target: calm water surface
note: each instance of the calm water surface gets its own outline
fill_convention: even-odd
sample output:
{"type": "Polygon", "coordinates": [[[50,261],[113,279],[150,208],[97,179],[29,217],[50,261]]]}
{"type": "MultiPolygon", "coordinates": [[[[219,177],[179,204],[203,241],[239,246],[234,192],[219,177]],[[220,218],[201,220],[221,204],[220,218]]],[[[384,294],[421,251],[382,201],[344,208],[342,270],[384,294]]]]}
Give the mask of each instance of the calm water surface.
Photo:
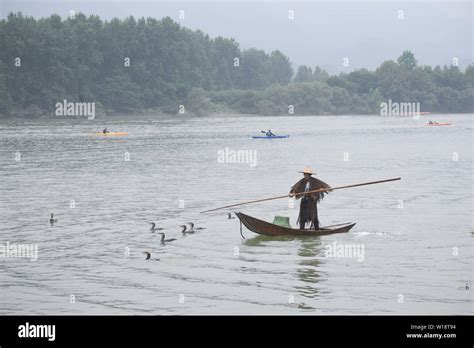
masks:
{"type": "MultiPolygon", "coordinates": [[[[473,259],[473,167],[472,116],[431,115],[430,119],[453,122],[451,127],[426,127],[427,118],[335,117],[232,117],[191,119],[178,117],[160,120],[107,121],[108,130],[129,132],[127,137],[92,137],[105,125],[104,121],[5,121],[0,124],[0,243],[38,245],[38,258],[35,262],[25,258],[0,258],[0,314],[433,314],[473,314],[472,289],[473,259]],[[227,220],[226,210],[200,215],[201,210],[242,201],[284,194],[302,176],[296,172],[306,165],[314,166],[320,178],[333,186],[401,176],[403,181],[332,192],[320,204],[320,220],[326,225],[350,221],[358,223],[348,234],[311,238],[274,238],[262,237],[244,229],[245,240],[240,236],[238,219],[227,220]],[[325,246],[337,244],[364,246],[364,260],[325,257],[325,246]],[[257,163],[218,163],[217,153],[224,149],[256,151],[257,163]],[[275,133],[291,135],[289,139],[255,140],[250,137],[269,127],[275,133]],[[149,232],[149,220],[165,228],[166,237],[178,240],[163,246],[159,242],[160,235],[149,232]],[[190,220],[205,229],[183,237],[178,226],[190,220]],[[51,227],[48,221],[52,211],[59,222],[51,227]],[[151,251],[152,259],[146,261],[142,251],[151,251]]],[[[284,199],[239,207],[238,211],[269,221],[276,215],[286,215],[295,225],[298,209],[284,199]]]]}

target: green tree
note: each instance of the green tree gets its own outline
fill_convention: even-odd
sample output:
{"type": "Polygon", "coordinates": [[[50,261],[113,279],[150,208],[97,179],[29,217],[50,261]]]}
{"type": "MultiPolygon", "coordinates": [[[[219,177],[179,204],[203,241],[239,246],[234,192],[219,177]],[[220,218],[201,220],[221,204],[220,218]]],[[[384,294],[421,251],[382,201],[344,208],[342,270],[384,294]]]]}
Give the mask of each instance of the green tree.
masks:
{"type": "Polygon", "coordinates": [[[135,83],[126,75],[122,75],[122,76],[106,78],[97,88],[96,92],[104,107],[120,112],[126,112],[136,110],[142,107],[140,98],[141,92],[140,87],[135,83]]]}
{"type": "Polygon", "coordinates": [[[316,66],[313,73],[314,80],[323,82],[327,80],[329,78],[329,74],[323,69],[318,66],[316,66]]]}
{"type": "Polygon", "coordinates": [[[18,13],[11,13],[0,22],[0,114],[37,115],[53,113],[55,103],[64,99],[74,102],[95,102],[110,111],[125,112],[136,112],[144,108],[155,108],[165,112],[176,113],[180,104],[185,104],[189,110],[198,115],[217,110],[232,110],[245,113],[288,114],[288,105],[294,105],[296,114],[321,114],[379,112],[379,102],[391,99],[395,102],[420,102],[423,111],[442,112],[473,112],[474,66],[469,66],[463,71],[457,66],[434,67],[418,66],[412,51],[404,51],[397,61],[385,61],[374,71],[363,69],[331,76],[319,67],[299,66],[295,76],[289,58],[277,50],[270,53],[254,48],[242,50],[234,39],[218,37],[214,39],[202,31],[187,29],[168,17],[160,19],[130,17],[103,21],[97,16],[79,13],[73,18],[63,19],[58,15],[37,19],[18,13]]]}
{"type": "Polygon", "coordinates": [[[404,50],[402,54],[397,60],[398,64],[403,67],[409,70],[413,69],[417,66],[417,62],[414,55],[411,51],[407,50],[404,50]]]}
{"type": "Polygon", "coordinates": [[[376,85],[380,92],[386,99],[390,99],[397,102],[405,102],[406,100],[402,82],[401,77],[403,76],[399,65],[392,61],[387,61],[383,63],[377,68],[375,72],[376,76],[376,85]]]}
{"type": "Polygon", "coordinates": [[[356,70],[348,74],[347,77],[348,83],[349,81],[348,87],[350,91],[359,95],[367,94],[371,92],[372,90],[376,88],[376,76],[374,72],[371,72],[366,69],[359,69],[361,70],[356,70]]]}
{"type": "Polygon", "coordinates": [[[263,51],[252,48],[242,52],[242,59],[240,63],[240,80],[239,87],[243,89],[262,89],[270,84],[269,75],[270,69],[268,68],[269,56],[263,51]]]}
{"type": "Polygon", "coordinates": [[[202,116],[212,111],[212,104],[210,100],[205,91],[201,88],[193,88],[190,92],[188,96],[186,106],[189,111],[199,116],[202,116]]]}
{"type": "Polygon", "coordinates": [[[294,78],[294,82],[296,83],[313,81],[314,79],[313,73],[311,68],[305,65],[300,65],[294,78]]]}
{"type": "Polygon", "coordinates": [[[11,106],[11,102],[10,97],[7,91],[6,82],[5,69],[6,71],[5,65],[4,63],[0,61],[0,114],[6,115],[9,113],[11,106]]]}

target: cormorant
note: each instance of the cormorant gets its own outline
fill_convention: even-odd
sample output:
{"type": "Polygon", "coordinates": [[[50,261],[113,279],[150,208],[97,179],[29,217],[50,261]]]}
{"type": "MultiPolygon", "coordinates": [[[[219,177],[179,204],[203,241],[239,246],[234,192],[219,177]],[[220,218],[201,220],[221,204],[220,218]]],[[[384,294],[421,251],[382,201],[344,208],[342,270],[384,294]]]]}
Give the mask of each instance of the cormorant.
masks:
{"type": "Polygon", "coordinates": [[[182,232],[184,234],[191,234],[195,233],[195,231],[191,229],[192,230],[187,230],[187,226],[185,225],[180,225],[179,227],[183,228],[182,229],[181,233],[182,232]]]}
{"type": "Polygon", "coordinates": [[[151,226],[152,225],[150,229],[150,230],[153,234],[154,232],[159,230],[163,230],[163,228],[159,227],[154,227],[157,225],[153,222],[150,222],[151,226]]]}
{"type": "Polygon", "coordinates": [[[199,227],[194,228],[194,223],[192,222],[188,222],[188,224],[189,224],[191,228],[190,229],[191,231],[198,230],[202,230],[205,228],[199,227]]]}
{"type": "Polygon", "coordinates": [[[162,235],[160,242],[161,240],[161,244],[164,244],[168,242],[171,242],[176,240],[176,238],[166,239],[165,238],[165,234],[162,232],[160,232],[158,233],[162,235]]]}
{"type": "Polygon", "coordinates": [[[51,225],[52,225],[58,221],[57,219],[54,219],[54,215],[55,214],[51,213],[50,219],[49,221],[51,225]]]}
{"type": "MultiPolygon", "coordinates": [[[[149,252],[144,252],[142,253],[146,255],[146,256],[145,260],[149,260],[151,257],[151,253],[149,252]]],[[[154,260],[158,261],[161,259],[155,259],[154,260]]]]}

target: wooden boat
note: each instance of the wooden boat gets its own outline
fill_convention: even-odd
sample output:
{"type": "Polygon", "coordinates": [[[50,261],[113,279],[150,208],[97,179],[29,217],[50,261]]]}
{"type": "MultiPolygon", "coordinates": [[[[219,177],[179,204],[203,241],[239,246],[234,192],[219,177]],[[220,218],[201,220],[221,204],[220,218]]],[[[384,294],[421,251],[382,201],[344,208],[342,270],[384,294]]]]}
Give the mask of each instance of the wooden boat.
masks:
{"type": "Polygon", "coordinates": [[[341,233],[346,233],[357,223],[345,223],[336,225],[326,226],[316,230],[304,230],[285,227],[277,225],[261,220],[252,217],[237,211],[235,214],[246,228],[253,232],[264,235],[271,236],[320,236],[341,233]]]}

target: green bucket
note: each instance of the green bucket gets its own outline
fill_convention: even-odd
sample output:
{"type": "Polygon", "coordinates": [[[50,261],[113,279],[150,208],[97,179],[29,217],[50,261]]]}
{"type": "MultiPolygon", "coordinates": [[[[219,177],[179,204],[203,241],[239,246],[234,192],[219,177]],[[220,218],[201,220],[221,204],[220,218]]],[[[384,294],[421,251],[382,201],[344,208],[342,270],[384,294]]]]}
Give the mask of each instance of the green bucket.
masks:
{"type": "Polygon", "coordinates": [[[279,216],[275,216],[273,222],[273,224],[284,227],[291,228],[289,221],[289,217],[279,216]]]}

